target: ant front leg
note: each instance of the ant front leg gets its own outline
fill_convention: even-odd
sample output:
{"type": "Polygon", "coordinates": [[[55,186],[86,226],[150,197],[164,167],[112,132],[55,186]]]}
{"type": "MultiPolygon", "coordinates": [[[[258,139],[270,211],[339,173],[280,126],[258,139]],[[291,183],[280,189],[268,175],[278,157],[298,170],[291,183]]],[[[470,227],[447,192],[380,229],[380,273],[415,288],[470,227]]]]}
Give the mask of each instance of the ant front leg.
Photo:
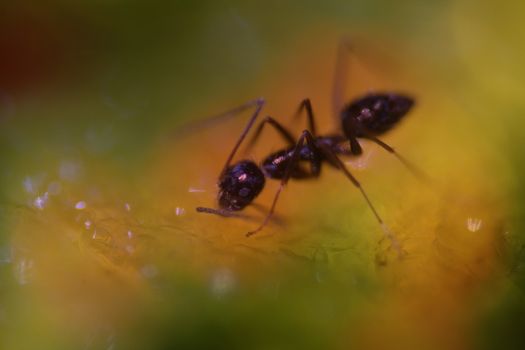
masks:
{"type": "Polygon", "coordinates": [[[262,224],[256,229],[247,233],[246,235],[247,237],[251,236],[255,234],[261,230],[266,226],[273,214],[278,200],[281,193],[285,186],[288,182],[291,176],[293,171],[297,164],[300,158],[300,152],[304,145],[306,139],[309,145],[313,145],[313,138],[311,134],[308,130],[304,130],[302,134],[298,140],[295,146],[289,161],[286,168],[284,175],[281,180],[280,185],[275,195],[270,209],[262,224]]]}
{"type": "Polygon", "coordinates": [[[401,257],[402,251],[399,243],[397,239],[394,235],[389,229],[380,216],[360,183],[351,173],[345,165],[334,152],[331,148],[323,144],[319,143],[318,148],[324,155],[328,159],[339,168],[352,183],[356,187],[358,188],[368,205],[381,227],[386,237],[391,241],[392,245],[396,250],[401,257]]]}

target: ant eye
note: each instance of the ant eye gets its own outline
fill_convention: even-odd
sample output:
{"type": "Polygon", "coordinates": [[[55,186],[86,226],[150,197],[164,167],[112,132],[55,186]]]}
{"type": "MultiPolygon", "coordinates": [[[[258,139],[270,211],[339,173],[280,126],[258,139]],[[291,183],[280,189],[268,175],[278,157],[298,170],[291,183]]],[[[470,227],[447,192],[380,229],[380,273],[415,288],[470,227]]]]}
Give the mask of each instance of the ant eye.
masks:
{"type": "Polygon", "coordinates": [[[241,189],[240,188],[239,194],[241,197],[245,197],[250,196],[248,195],[252,192],[251,191],[249,188],[245,187],[241,189]]]}

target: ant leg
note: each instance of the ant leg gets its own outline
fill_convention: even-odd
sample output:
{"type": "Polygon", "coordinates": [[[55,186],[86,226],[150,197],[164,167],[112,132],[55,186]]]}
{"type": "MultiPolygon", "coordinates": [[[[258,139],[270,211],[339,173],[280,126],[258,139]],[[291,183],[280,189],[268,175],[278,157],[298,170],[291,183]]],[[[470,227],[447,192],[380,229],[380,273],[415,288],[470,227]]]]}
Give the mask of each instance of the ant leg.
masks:
{"type": "Polygon", "coordinates": [[[304,109],[305,110],[306,110],[308,120],[308,124],[309,130],[313,136],[316,136],[316,128],[314,115],[310,99],[306,97],[300,104],[292,119],[295,120],[300,116],[304,109]]]}
{"type": "Polygon", "coordinates": [[[402,253],[401,248],[399,242],[383,221],[379,215],[359,181],[352,175],[345,165],[329,147],[325,145],[320,143],[318,147],[327,158],[332,162],[337,165],[340,170],[345,174],[348,179],[352,182],[354,186],[358,188],[377,220],[382,228],[385,235],[391,241],[392,245],[400,255],[402,253]]]}
{"type": "Polygon", "coordinates": [[[295,139],[289,131],[277,121],[273,118],[271,116],[267,116],[258,126],[253,136],[250,141],[246,147],[245,152],[246,152],[254,146],[260,135],[266,123],[267,123],[274,127],[277,132],[281,135],[290,146],[295,146],[295,139]]]}
{"type": "Polygon", "coordinates": [[[245,234],[247,237],[251,236],[255,234],[261,230],[266,226],[273,214],[278,200],[281,193],[291,176],[293,170],[299,160],[300,152],[304,144],[305,139],[310,138],[311,140],[311,135],[309,131],[305,130],[302,134],[298,140],[296,144],[289,162],[287,166],[283,177],[281,180],[280,185],[275,195],[270,209],[262,224],[256,229],[245,234]]]}
{"type": "MultiPolygon", "coordinates": [[[[246,152],[253,147],[260,136],[265,124],[268,123],[274,127],[290,146],[295,146],[295,139],[289,131],[273,118],[268,115],[259,125],[254,135],[245,150],[246,152]]],[[[315,120],[311,103],[310,99],[306,97],[300,104],[291,120],[296,120],[302,114],[303,110],[306,110],[308,121],[308,126],[311,133],[315,136],[316,134],[316,129],[315,120]]]]}
{"type": "Polygon", "coordinates": [[[431,179],[421,170],[401,155],[397,152],[396,152],[394,148],[390,146],[376,137],[367,135],[366,138],[374,142],[387,151],[395,156],[414,176],[419,179],[427,183],[431,183],[431,179]]]}
{"type": "Polygon", "coordinates": [[[251,107],[256,106],[256,109],[245,127],[236,143],[227,159],[223,168],[221,172],[220,177],[222,177],[226,172],[235,154],[254,123],[261,110],[264,105],[265,101],[263,98],[258,98],[260,99],[253,100],[241,106],[224,113],[215,117],[216,118],[233,115],[241,112],[251,107]]]}
{"type": "Polygon", "coordinates": [[[348,72],[348,52],[353,53],[352,44],[348,38],[342,38],[339,44],[336,61],[335,68],[332,90],[332,113],[338,124],[340,122],[339,118],[339,114],[343,108],[344,102],[344,96],[346,88],[346,84],[348,72]]]}
{"type": "Polygon", "coordinates": [[[260,104],[264,104],[264,98],[257,98],[244,103],[241,105],[216,115],[210,116],[203,119],[197,120],[189,123],[177,128],[172,134],[175,137],[180,138],[204,128],[208,128],[220,123],[228,120],[231,118],[236,116],[246,110],[255,106],[259,106],[260,104]]]}

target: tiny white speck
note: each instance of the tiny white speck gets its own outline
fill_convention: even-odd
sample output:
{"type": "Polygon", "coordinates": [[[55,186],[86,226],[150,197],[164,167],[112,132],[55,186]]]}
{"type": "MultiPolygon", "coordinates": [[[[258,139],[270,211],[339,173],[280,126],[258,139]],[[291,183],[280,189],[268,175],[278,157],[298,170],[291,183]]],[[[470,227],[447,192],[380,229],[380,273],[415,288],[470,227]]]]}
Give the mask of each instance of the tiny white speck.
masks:
{"type": "Polygon", "coordinates": [[[42,210],[44,208],[45,202],[43,198],[41,197],[37,197],[34,201],[34,206],[37,207],[37,208],[42,210]]]}
{"type": "Polygon", "coordinates": [[[188,190],[188,192],[193,193],[202,193],[207,191],[203,189],[201,189],[190,187],[188,190]]]}
{"type": "Polygon", "coordinates": [[[221,297],[230,292],[235,288],[236,280],[234,273],[230,269],[222,268],[216,271],[215,271],[211,278],[211,291],[216,297],[221,297]]]}
{"type": "Polygon", "coordinates": [[[133,238],[133,232],[130,230],[128,230],[127,233],[127,235],[129,239],[133,238]]]}
{"type": "Polygon", "coordinates": [[[46,191],[43,196],[39,196],[34,200],[33,204],[37,209],[42,210],[43,210],[48,200],[48,194],[46,191]]]}
{"type": "Polygon", "coordinates": [[[75,204],[75,209],[80,210],[82,210],[86,208],[86,202],[84,201],[80,201],[75,204]]]}
{"type": "Polygon", "coordinates": [[[92,239],[96,239],[97,235],[97,231],[95,230],[92,236],[92,239]]]}
{"type": "Polygon", "coordinates": [[[478,218],[471,218],[470,216],[467,220],[467,229],[472,232],[476,232],[480,230],[482,226],[482,220],[478,218]]]}
{"type": "Polygon", "coordinates": [[[125,203],[124,206],[125,210],[129,212],[130,210],[131,212],[131,207],[129,203],[125,203]]]}
{"type": "Polygon", "coordinates": [[[185,214],[185,209],[181,207],[176,207],[175,212],[176,216],[181,216],[185,214]]]}
{"type": "Polygon", "coordinates": [[[86,229],[90,229],[92,225],[92,222],[90,220],[86,220],[84,223],[86,229]]]}

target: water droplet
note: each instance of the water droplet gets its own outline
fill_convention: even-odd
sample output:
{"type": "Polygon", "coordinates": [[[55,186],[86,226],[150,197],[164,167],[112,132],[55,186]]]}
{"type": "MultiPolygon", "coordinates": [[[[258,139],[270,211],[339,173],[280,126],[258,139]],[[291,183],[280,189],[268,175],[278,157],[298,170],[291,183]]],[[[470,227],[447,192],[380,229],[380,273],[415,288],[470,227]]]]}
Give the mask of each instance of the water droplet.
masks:
{"type": "Polygon", "coordinates": [[[192,187],[191,186],[188,190],[188,192],[193,193],[201,193],[206,192],[206,190],[192,187]]]}
{"type": "Polygon", "coordinates": [[[40,210],[43,210],[46,205],[48,201],[48,194],[46,191],[43,196],[39,196],[35,199],[33,203],[34,207],[35,207],[40,210]]]}
{"type": "Polygon", "coordinates": [[[236,283],[236,279],[234,273],[229,269],[225,268],[221,268],[213,273],[211,280],[211,291],[215,296],[221,297],[232,291],[234,288],[236,283]]]}
{"type": "Polygon", "coordinates": [[[87,206],[85,201],[80,201],[75,204],[75,209],[80,210],[82,210],[86,208],[86,206],[87,206]]]}
{"type": "Polygon", "coordinates": [[[480,230],[482,226],[482,220],[478,218],[474,218],[470,217],[467,220],[467,229],[472,232],[476,232],[480,230]]]}

